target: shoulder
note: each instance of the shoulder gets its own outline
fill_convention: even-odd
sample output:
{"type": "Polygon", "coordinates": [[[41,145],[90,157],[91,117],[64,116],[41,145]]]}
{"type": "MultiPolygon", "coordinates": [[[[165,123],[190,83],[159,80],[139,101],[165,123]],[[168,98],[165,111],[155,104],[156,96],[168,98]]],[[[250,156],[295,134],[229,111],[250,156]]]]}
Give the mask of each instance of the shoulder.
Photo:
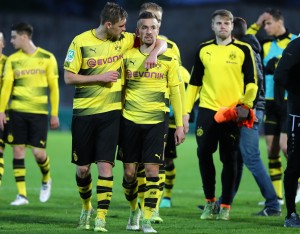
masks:
{"type": "Polygon", "coordinates": [[[125,40],[134,40],[135,38],[135,34],[134,33],[124,32],[120,35],[122,36],[119,38],[120,41],[125,40]]]}
{"type": "Polygon", "coordinates": [[[203,42],[199,45],[198,46],[198,51],[203,50],[201,49],[216,45],[215,40],[214,39],[207,41],[203,42]]]}
{"type": "Polygon", "coordinates": [[[243,42],[238,40],[234,40],[232,43],[233,45],[240,49],[245,53],[246,53],[250,52],[252,48],[251,49],[251,45],[245,42],[243,42]]]}
{"type": "Polygon", "coordinates": [[[44,49],[40,47],[37,48],[37,52],[36,56],[38,57],[45,58],[49,58],[54,57],[53,53],[49,52],[49,51],[44,49]]]}
{"type": "Polygon", "coordinates": [[[24,55],[25,54],[21,51],[23,50],[18,49],[20,50],[18,50],[7,57],[7,61],[18,59],[24,55]]]}

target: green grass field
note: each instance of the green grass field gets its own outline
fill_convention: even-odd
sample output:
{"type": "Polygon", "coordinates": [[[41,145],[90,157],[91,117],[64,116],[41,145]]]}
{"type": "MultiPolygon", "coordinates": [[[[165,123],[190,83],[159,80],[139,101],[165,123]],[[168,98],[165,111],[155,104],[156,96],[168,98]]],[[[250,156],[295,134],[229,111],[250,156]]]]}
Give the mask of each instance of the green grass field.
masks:
{"type": "MultiPolygon", "coordinates": [[[[29,205],[18,207],[8,205],[15,198],[17,191],[12,172],[12,152],[9,146],[5,149],[5,172],[2,185],[0,189],[0,233],[86,233],[90,231],[75,230],[81,209],[81,204],[75,181],[75,166],[70,163],[71,139],[71,132],[50,132],[48,139],[48,153],[51,158],[51,171],[53,182],[51,199],[46,203],[39,203],[39,194],[41,175],[30,151],[27,151],[26,163],[27,173],[26,180],[29,205]]],[[[200,220],[200,212],[196,206],[204,203],[204,198],[196,154],[196,143],[193,135],[189,135],[184,144],[178,147],[180,157],[176,161],[177,172],[176,183],[173,193],[173,208],[160,210],[164,223],[155,225],[156,230],[160,233],[248,233],[299,233],[299,229],[287,229],[282,227],[286,211],[283,205],[283,215],[279,217],[256,217],[251,214],[257,212],[263,207],[258,207],[257,202],[263,199],[255,182],[249,171],[245,168],[242,182],[231,211],[231,218],[230,222],[222,221],[206,221],[200,220]]],[[[130,233],[125,230],[129,213],[129,206],[124,196],[121,184],[122,180],[122,164],[117,161],[114,170],[115,181],[113,191],[113,196],[107,219],[107,228],[110,233],[130,233]]],[[[214,157],[217,170],[217,197],[220,193],[220,168],[219,157],[216,153],[214,157]]],[[[95,164],[93,170],[93,204],[96,209],[95,183],[97,176],[95,164]]],[[[266,159],[266,152],[265,141],[261,139],[262,158],[266,159]]]]}

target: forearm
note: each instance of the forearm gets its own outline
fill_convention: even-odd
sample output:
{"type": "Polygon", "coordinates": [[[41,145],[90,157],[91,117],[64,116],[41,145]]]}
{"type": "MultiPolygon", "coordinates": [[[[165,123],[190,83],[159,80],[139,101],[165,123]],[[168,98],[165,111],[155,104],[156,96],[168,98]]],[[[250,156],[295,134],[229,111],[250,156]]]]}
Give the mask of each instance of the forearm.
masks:
{"type": "Polygon", "coordinates": [[[182,110],[182,114],[183,116],[187,114],[186,107],[186,101],[185,86],[183,81],[182,81],[179,86],[180,94],[181,98],[182,110]]]}
{"type": "Polygon", "coordinates": [[[53,79],[49,84],[50,96],[51,114],[51,116],[58,116],[59,104],[59,92],[58,81],[57,79],[53,79]]]}
{"type": "Polygon", "coordinates": [[[69,71],[65,70],[64,77],[65,83],[68,85],[78,85],[83,84],[81,85],[93,84],[101,81],[101,75],[82,75],[73,73],[69,71]]]}
{"type": "Polygon", "coordinates": [[[6,108],[10,97],[13,84],[13,81],[9,80],[5,80],[2,84],[1,90],[0,105],[0,112],[5,112],[5,110],[6,108]]]}
{"type": "Polygon", "coordinates": [[[258,86],[254,83],[248,83],[246,86],[245,95],[240,99],[240,103],[241,103],[247,106],[247,107],[251,108],[253,107],[253,103],[255,99],[257,94],[258,86]]]}
{"type": "Polygon", "coordinates": [[[192,110],[198,93],[200,92],[201,88],[201,86],[196,86],[189,84],[187,88],[186,95],[186,111],[187,113],[191,113],[192,110]]]}
{"type": "Polygon", "coordinates": [[[167,50],[167,45],[166,41],[158,39],[157,38],[154,49],[152,50],[150,54],[157,57],[159,55],[163,53],[167,50]]]}
{"type": "Polygon", "coordinates": [[[179,88],[178,86],[172,86],[174,87],[170,87],[170,99],[172,106],[172,107],[174,111],[175,122],[177,127],[179,126],[183,126],[182,117],[182,110],[181,97],[180,93],[179,88]]]}

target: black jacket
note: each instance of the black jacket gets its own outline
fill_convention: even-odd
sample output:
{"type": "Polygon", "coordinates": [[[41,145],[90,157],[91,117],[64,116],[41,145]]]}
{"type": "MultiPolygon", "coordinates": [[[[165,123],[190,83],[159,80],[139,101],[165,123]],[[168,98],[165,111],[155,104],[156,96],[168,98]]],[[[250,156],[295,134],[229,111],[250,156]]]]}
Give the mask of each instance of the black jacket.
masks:
{"type": "Polygon", "coordinates": [[[240,41],[248,43],[252,48],[254,53],[256,65],[257,73],[258,90],[256,98],[254,102],[254,108],[262,110],[266,109],[265,108],[265,97],[263,79],[264,81],[263,74],[263,68],[260,54],[261,50],[261,46],[259,42],[255,36],[253,35],[247,34],[237,39],[240,40],[240,41]]]}
{"type": "Polygon", "coordinates": [[[277,68],[275,69],[274,80],[277,84],[285,88],[288,92],[288,113],[296,115],[300,115],[300,52],[299,54],[300,48],[300,38],[298,37],[289,43],[285,50],[283,52],[282,57],[279,62],[277,68]]]}

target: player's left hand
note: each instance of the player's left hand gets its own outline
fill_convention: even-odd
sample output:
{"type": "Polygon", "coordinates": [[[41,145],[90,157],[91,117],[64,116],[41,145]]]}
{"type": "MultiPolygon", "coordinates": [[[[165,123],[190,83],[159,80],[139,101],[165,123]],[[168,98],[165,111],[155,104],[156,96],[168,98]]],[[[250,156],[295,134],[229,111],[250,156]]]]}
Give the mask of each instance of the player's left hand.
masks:
{"type": "Polygon", "coordinates": [[[175,144],[178,145],[184,142],[185,138],[184,127],[180,126],[178,127],[177,127],[174,135],[175,139],[175,144]]]}
{"type": "Polygon", "coordinates": [[[248,119],[249,117],[249,108],[246,106],[242,104],[243,105],[238,105],[235,109],[237,113],[237,122],[243,121],[248,119]]]}
{"type": "Polygon", "coordinates": [[[144,65],[145,69],[148,69],[146,70],[153,68],[157,65],[157,56],[155,55],[149,54],[148,58],[146,60],[144,65]]]}
{"type": "Polygon", "coordinates": [[[183,122],[184,132],[186,135],[189,131],[189,114],[183,116],[183,122]]]}
{"type": "Polygon", "coordinates": [[[50,119],[50,127],[51,129],[55,129],[59,127],[60,125],[58,116],[51,116],[50,119]]]}

